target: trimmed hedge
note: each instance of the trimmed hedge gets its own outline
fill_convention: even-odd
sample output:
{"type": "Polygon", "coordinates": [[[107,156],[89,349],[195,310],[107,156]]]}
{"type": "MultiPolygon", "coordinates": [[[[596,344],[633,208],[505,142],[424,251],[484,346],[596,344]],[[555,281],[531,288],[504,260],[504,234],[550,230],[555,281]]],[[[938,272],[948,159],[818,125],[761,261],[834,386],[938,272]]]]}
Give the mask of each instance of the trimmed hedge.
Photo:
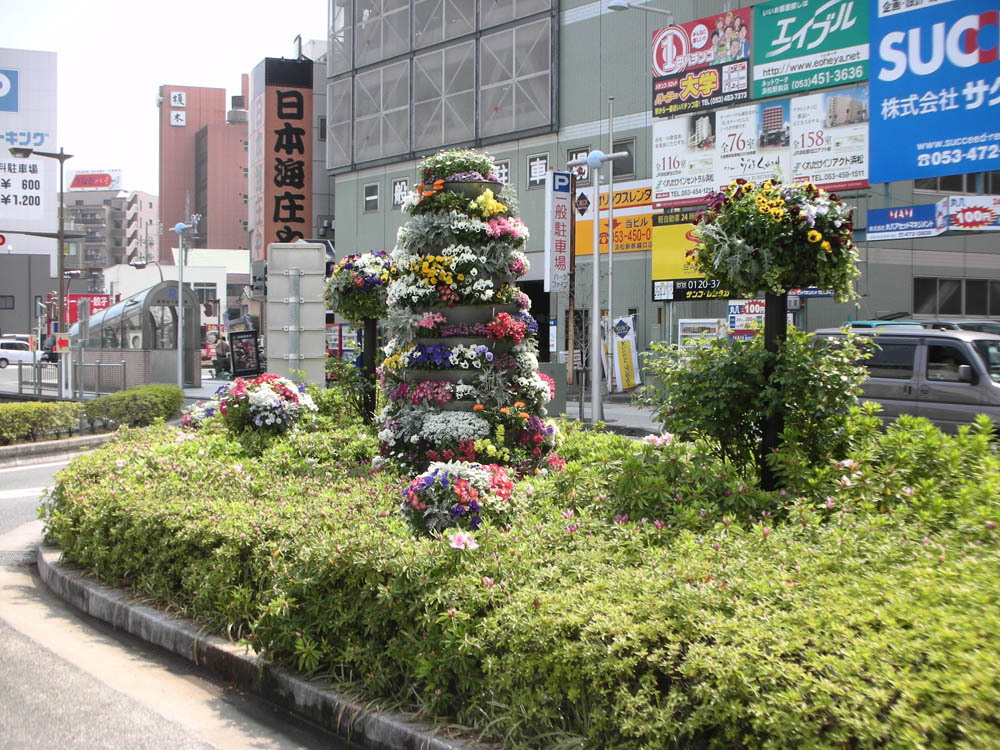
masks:
{"type": "Polygon", "coordinates": [[[729,501],[706,496],[731,485],[702,476],[698,491],[665,496],[658,507],[651,491],[627,498],[619,482],[622,468],[650,483],[689,481],[701,453],[680,443],[667,449],[571,430],[564,453],[581,466],[570,496],[552,490],[561,473],[519,483],[512,500],[516,523],[476,531],[477,550],[452,549],[447,539],[415,538],[398,513],[403,477],[367,469],[376,441],[355,427],[322,435],[308,429],[292,431],[255,462],[217,426],[186,434],[169,427],[121,431],[119,439],[64,469],[45,511],[48,535],[67,555],[109,582],[158,599],[304,673],[331,678],[437,717],[478,728],[507,747],[563,747],[655,750],[666,748],[969,748],[1000,748],[1000,535],[1000,467],[984,423],[951,438],[918,420],[901,420],[884,435],[858,413],[851,455],[815,469],[790,447],[785,472],[796,487],[785,497],[769,494],[770,509],[736,518],[729,501]],[[648,519],[625,519],[620,511],[641,509],[648,519]]]}
{"type": "Polygon", "coordinates": [[[41,437],[49,437],[60,438],[62,434],[71,435],[78,424],[83,405],[76,402],[14,402],[0,404],[0,445],[29,440],[34,441],[41,437]]]}
{"type": "Polygon", "coordinates": [[[183,403],[183,392],[178,386],[154,384],[139,386],[99,397],[84,403],[84,416],[93,430],[98,422],[113,426],[124,425],[131,427],[151,426],[157,419],[168,419],[178,411],[183,403]]]}

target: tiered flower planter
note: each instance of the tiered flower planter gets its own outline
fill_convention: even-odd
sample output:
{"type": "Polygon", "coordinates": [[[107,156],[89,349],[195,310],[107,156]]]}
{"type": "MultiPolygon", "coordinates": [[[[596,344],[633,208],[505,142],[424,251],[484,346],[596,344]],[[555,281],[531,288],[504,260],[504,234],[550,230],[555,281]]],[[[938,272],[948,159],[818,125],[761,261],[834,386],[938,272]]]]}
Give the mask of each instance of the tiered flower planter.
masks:
{"type": "Polygon", "coordinates": [[[528,299],[511,284],[528,269],[522,251],[528,232],[508,207],[514,194],[495,181],[455,179],[430,170],[443,168],[448,159],[431,157],[425,163],[425,180],[403,205],[414,216],[401,230],[392,257],[398,276],[389,289],[390,318],[399,321],[388,347],[382,373],[387,404],[380,416],[382,454],[411,470],[423,471],[440,456],[460,455],[464,461],[507,464],[522,472],[534,470],[554,447],[554,427],[543,420],[550,389],[537,372],[537,326],[527,313],[528,299]]]}

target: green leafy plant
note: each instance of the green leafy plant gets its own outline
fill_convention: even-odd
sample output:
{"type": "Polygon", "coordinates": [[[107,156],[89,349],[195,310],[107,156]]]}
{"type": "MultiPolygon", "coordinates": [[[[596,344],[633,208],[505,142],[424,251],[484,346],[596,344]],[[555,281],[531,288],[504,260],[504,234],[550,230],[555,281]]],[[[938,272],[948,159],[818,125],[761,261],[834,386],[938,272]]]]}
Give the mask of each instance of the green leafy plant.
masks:
{"type": "Polygon", "coordinates": [[[49,437],[59,438],[64,433],[70,436],[77,425],[84,405],[76,402],[24,402],[0,404],[0,444],[8,444],[28,440],[34,441],[40,438],[49,437]]]}
{"type": "Polygon", "coordinates": [[[850,336],[838,347],[818,346],[813,336],[793,328],[777,355],[766,353],[762,335],[746,342],[717,338],[687,349],[655,343],[644,357],[645,367],[655,380],[640,390],[639,401],[652,409],[667,431],[684,440],[706,438],[716,454],[740,471],[744,469],[757,474],[757,447],[761,438],[760,426],[767,415],[782,410],[789,434],[810,435],[812,460],[842,451],[849,408],[857,403],[866,372],[859,363],[864,357],[863,344],[850,336]],[[770,383],[764,380],[765,363],[772,357],[774,370],[770,383]]]}
{"type": "Polygon", "coordinates": [[[155,384],[139,386],[96,398],[84,404],[84,415],[93,430],[99,422],[109,426],[120,426],[139,427],[153,424],[156,420],[166,420],[175,414],[183,404],[183,391],[176,386],[155,384]]]}

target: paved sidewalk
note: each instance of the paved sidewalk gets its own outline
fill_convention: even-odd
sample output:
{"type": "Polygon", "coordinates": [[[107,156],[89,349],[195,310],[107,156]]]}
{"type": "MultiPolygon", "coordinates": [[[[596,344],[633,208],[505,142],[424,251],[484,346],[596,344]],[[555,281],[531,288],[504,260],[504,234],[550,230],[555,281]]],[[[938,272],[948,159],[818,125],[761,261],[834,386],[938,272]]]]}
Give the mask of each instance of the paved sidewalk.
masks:
{"type": "Polygon", "coordinates": [[[376,750],[497,750],[496,746],[456,737],[445,728],[437,728],[408,714],[393,711],[379,712],[360,702],[338,693],[322,680],[311,681],[274,666],[237,645],[206,632],[193,622],[166,614],[133,599],[125,592],[108,587],[60,563],[60,550],[43,546],[38,551],[38,573],[50,591],[85,613],[195,663],[206,672],[275,703],[341,736],[360,747],[376,750]]]}

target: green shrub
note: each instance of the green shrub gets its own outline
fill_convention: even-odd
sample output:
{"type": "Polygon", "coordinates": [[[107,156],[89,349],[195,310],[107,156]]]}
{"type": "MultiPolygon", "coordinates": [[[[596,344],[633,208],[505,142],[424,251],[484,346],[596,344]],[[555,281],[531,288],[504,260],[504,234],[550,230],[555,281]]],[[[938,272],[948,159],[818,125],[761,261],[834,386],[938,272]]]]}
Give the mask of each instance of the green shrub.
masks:
{"type": "Polygon", "coordinates": [[[135,427],[151,425],[157,420],[170,418],[183,405],[183,392],[178,386],[155,384],[138,386],[96,398],[84,404],[84,414],[92,430],[99,421],[107,425],[124,425],[135,427]]]}
{"type": "Polygon", "coordinates": [[[64,433],[69,436],[77,426],[83,405],[75,402],[13,402],[0,405],[0,444],[7,444],[18,441],[29,440],[34,441],[41,437],[59,437],[64,433]]]}
{"type": "Polygon", "coordinates": [[[702,460],[700,446],[651,447],[569,428],[563,450],[597,486],[577,506],[551,489],[563,474],[538,475],[515,491],[510,525],[482,527],[475,535],[479,549],[453,549],[447,539],[414,537],[397,511],[403,479],[348,470],[372,451],[370,434],[353,446],[354,427],[325,436],[291,431],[256,462],[222,429],[187,433],[167,427],[121,431],[117,441],[78,460],[62,473],[45,510],[46,531],[67,555],[109,582],[157,599],[285,664],[446,720],[466,723],[512,749],[563,746],[633,750],[672,748],[991,748],[1000,746],[1000,662],[995,656],[1000,638],[1000,465],[981,428],[946,437],[919,420],[902,420],[885,434],[863,430],[866,415],[857,415],[845,458],[800,469],[784,513],[741,524],[707,520],[694,532],[641,521],[613,522],[604,509],[638,500],[616,496],[628,483],[614,473],[628,466],[638,482],[699,482],[708,501],[710,477],[676,475],[669,457],[691,456],[688,472],[716,473],[726,464],[702,460]]]}
{"type": "Polygon", "coordinates": [[[654,377],[654,384],[642,387],[640,401],[653,409],[667,431],[685,440],[705,438],[722,459],[755,473],[764,419],[774,413],[782,413],[786,426],[801,435],[808,435],[813,451],[808,455],[815,461],[844,450],[849,407],[857,405],[866,372],[859,362],[865,356],[860,342],[847,336],[840,346],[817,346],[812,335],[790,328],[786,342],[776,356],[766,353],[761,335],[749,341],[714,339],[686,349],[655,343],[644,357],[647,372],[654,377]],[[773,356],[774,369],[769,385],[764,380],[765,365],[773,356]]]}

